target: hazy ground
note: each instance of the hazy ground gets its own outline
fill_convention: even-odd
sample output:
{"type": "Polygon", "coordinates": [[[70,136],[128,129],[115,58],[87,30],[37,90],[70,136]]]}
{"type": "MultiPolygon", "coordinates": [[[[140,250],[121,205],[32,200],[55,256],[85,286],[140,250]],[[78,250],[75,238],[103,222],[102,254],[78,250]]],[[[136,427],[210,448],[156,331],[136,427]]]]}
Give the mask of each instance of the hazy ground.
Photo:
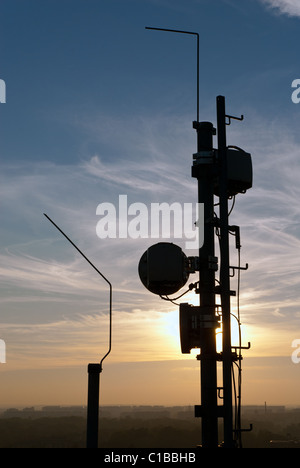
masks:
{"type": "MultiPolygon", "coordinates": [[[[101,412],[100,424],[99,446],[105,448],[194,448],[201,443],[200,420],[193,418],[192,409],[176,410],[172,411],[162,408],[135,408],[135,410],[114,411],[113,409],[101,412]]],[[[1,414],[0,421],[0,448],[84,448],[86,435],[86,418],[82,413],[86,410],[74,410],[72,415],[58,409],[52,411],[48,409],[48,411],[12,411],[1,414]]],[[[245,412],[243,425],[247,429],[252,422],[254,431],[243,434],[243,448],[274,448],[278,447],[295,448],[300,448],[300,410],[290,410],[266,411],[253,409],[245,412]]]]}

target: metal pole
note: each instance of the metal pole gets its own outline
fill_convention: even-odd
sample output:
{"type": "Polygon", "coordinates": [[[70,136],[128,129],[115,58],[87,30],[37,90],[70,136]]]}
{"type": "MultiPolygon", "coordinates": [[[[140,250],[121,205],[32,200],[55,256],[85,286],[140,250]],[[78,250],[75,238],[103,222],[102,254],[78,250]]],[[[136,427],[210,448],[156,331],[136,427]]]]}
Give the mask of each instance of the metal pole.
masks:
{"type": "MultiPolygon", "coordinates": [[[[210,263],[215,254],[214,241],[214,209],[213,176],[213,159],[212,152],[213,146],[212,141],[215,130],[211,122],[194,122],[194,127],[197,131],[198,141],[198,151],[192,171],[192,176],[197,178],[198,182],[198,202],[204,204],[204,241],[203,245],[199,250],[199,268],[200,284],[199,288],[200,296],[200,306],[205,307],[206,314],[209,310],[213,321],[215,316],[215,270],[210,267],[210,263]]],[[[218,448],[218,425],[217,402],[217,365],[216,342],[216,334],[214,328],[207,328],[203,330],[203,340],[201,349],[201,353],[198,358],[201,362],[201,407],[202,429],[202,448],[218,448]]]]}
{"type": "Polygon", "coordinates": [[[86,448],[98,448],[98,442],[99,420],[99,405],[100,375],[101,371],[102,373],[102,368],[101,364],[88,364],[88,394],[87,417],[87,435],[86,448]]]}
{"type": "Polygon", "coordinates": [[[225,448],[230,448],[234,447],[233,436],[233,422],[232,399],[232,361],[231,338],[231,315],[230,292],[230,274],[229,245],[228,210],[228,192],[227,161],[226,124],[225,99],[223,96],[217,96],[217,116],[218,138],[219,177],[220,217],[220,252],[221,256],[220,273],[220,287],[221,297],[223,337],[223,388],[224,420],[224,444],[225,448]]]}

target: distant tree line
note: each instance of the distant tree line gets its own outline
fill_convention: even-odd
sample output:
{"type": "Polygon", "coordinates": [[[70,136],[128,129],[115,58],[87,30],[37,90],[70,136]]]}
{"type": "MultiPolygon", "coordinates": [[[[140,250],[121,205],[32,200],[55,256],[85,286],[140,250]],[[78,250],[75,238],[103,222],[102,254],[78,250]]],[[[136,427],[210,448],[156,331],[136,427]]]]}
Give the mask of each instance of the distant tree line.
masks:
{"type": "MultiPolygon", "coordinates": [[[[136,418],[132,416],[117,418],[100,418],[99,439],[99,447],[106,448],[194,448],[201,443],[201,420],[192,418],[184,420],[169,418],[154,419],[136,418]]],[[[66,417],[46,417],[35,419],[14,417],[10,418],[0,419],[0,448],[85,448],[86,438],[86,417],[74,416],[66,417]]],[[[254,421],[254,431],[243,434],[243,448],[271,448],[275,447],[300,448],[300,414],[298,413],[283,419],[278,415],[268,419],[261,416],[254,421]]],[[[244,421],[244,425],[248,428],[248,421],[244,421]]]]}

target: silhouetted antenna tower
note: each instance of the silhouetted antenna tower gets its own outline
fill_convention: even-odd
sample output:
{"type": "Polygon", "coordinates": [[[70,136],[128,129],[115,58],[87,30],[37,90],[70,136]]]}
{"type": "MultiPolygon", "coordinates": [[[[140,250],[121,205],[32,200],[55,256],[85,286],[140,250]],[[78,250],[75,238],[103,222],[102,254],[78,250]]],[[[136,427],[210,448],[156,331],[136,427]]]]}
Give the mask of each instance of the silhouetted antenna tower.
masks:
{"type": "Polygon", "coordinates": [[[100,374],[102,371],[103,362],[110,353],[112,348],[112,284],[90,260],[85,255],[75,244],[62,230],[45,212],[44,215],[73,246],[90,265],[104,280],[109,286],[109,345],[108,350],[99,363],[88,365],[88,396],[87,419],[87,448],[98,448],[99,415],[99,402],[100,380],[100,374]]]}
{"type": "Polygon", "coordinates": [[[194,288],[199,296],[199,306],[181,303],[179,309],[180,336],[182,353],[187,354],[194,348],[200,348],[200,355],[196,357],[200,361],[201,383],[201,405],[195,405],[195,416],[202,419],[202,448],[219,448],[218,419],[223,419],[223,446],[227,448],[242,447],[241,434],[244,430],[241,427],[241,350],[250,348],[250,342],[247,347],[242,347],[241,341],[239,296],[240,284],[240,272],[249,268],[240,266],[240,227],[230,226],[228,220],[234,205],[236,195],[245,192],[252,187],[252,164],[251,155],[236,146],[228,146],[226,139],[226,127],[233,120],[243,121],[244,117],[237,117],[226,114],[224,96],[218,96],[216,101],[217,113],[217,131],[211,122],[199,122],[199,34],[186,31],[147,27],[147,29],[195,35],[197,39],[197,121],[192,122],[197,134],[197,151],[193,156],[192,177],[198,180],[198,203],[204,206],[204,242],[199,247],[199,257],[187,257],[178,246],[168,243],[159,243],[151,247],[142,255],[139,265],[139,274],[142,282],[148,290],[167,300],[175,301],[194,288]],[[239,346],[232,346],[231,335],[231,296],[236,296],[236,291],[231,290],[230,279],[238,270],[238,286],[237,297],[238,309],[236,318],[239,329],[239,346]],[[190,274],[199,271],[199,281],[190,285],[188,290],[174,299],[168,296],[177,292],[184,286],[190,274]],[[230,266],[229,243],[229,235],[235,236],[236,249],[238,250],[238,266],[230,266]],[[222,328],[222,352],[217,352],[216,343],[216,330],[222,328]],[[217,362],[222,362],[222,385],[217,384],[217,362]],[[219,241],[220,267],[215,252],[215,235],[219,241]],[[238,370],[238,385],[235,384],[234,365],[238,370]],[[218,148],[214,149],[213,138],[217,134],[218,148]],[[234,200],[229,212],[228,199],[234,200]],[[220,296],[221,305],[217,305],[216,296],[220,296]],[[215,212],[215,206],[219,206],[219,216],[215,212]],[[216,273],[220,268],[219,279],[216,279],[216,273]],[[214,197],[219,197],[219,202],[215,204],[214,197]]]}

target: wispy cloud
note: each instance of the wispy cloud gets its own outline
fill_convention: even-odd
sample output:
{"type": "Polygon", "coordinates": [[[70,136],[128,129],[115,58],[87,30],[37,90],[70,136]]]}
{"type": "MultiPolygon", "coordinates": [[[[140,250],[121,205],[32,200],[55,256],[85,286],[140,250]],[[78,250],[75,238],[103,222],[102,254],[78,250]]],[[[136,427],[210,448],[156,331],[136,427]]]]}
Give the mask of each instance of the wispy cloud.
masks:
{"type": "Polygon", "coordinates": [[[263,3],[269,7],[276,9],[278,11],[283,14],[287,14],[289,16],[295,16],[300,17],[300,6],[298,0],[261,0],[263,3]]]}
{"type": "MultiPolygon", "coordinates": [[[[24,369],[51,368],[84,365],[88,362],[100,360],[108,350],[108,340],[109,320],[106,314],[97,314],[79,313],[69,317],[61,317],[56,320],[41,320],[31,324],[24,321],[17,323],[6,323],[1,325],[1,332],[7,345],[7,352],[10,369],[20,368],[24,369]]],[[[145,308],[144,310],[134,309],[130,312],[119,310],[114,310],[113,317],[113,344],[109,362],[130,362],[181,359],[177,326],[177,310],[175,315],[145,308]],[[176,338],[174,335],[173,326],[176,331],[176,338]]]]}
{"type": "MultiPolygon", "coordinates": [[[[113,283],[116,343],[127,360],[135,360],[149,353],[150,359],[172,357],[179,350],[178,343],[165,345],[171,324],[166,321],[171,312],[177,310],[150,293],[142,286],[138,277],[137,267],[141,254],[154,242],[150,239],[98,239],[96,235],[96,206],[103,201],[117,203],[119,194],[128,193],[131,202],[172,201],[176,200],[197,201],[197,185],[190,175],[193,147],[192,130],[170,120],[167,129],[154,121],[142,126],[143,138],[133,122],[125,128],[129,143],[126,156],[120,157],[125,134],[114,144],[118,156],[113,164],[100,150],[98,155],[87,153],[80,163],[67,166],[33,163],[30,168],[18,167],[3,167],[0,186],[2,223],[1,228],[2,241],[0,274],[2,300],[1,317],[1,337],[13,346],[15,357],[28,342],[28,364],[37,354],[50,365],[52,349],[67,362],[75,348],[87,359],[87,354],[106,342],[108,294],[106,286],[90,267],[42,215],[46,211],[113,283]],[[136,133],[139,144],[135,149],[134,138],[136,133]]],[[[260,121],[256,125],[234,136],[234,142],[252,153],[254,168],[254,187],[245,195],[238,196],[230,222],[241,226],[242,240],[242,263],[248,262],[251,268],[242,275],[241,303],[242,322],[247,326],[271,330],[277,337],[283,328],[292,341],[299,318],[300,288],[299,254],[300,248],[300,209],[297,201],[300,197],[298,142],[281,126],[260,121]]],[[[94,119],[90,124],[84,123],[91,133],[97,130],[94,119]]],[[[291,352],[286,338],[287,348],[280,353],[291,352]]],[[[259,344],[261,352],[265,344],[262,340],[259,344]]],[[[232,252],[232,263],[236,263],[234,257],[234,246],[232,252]]],[[[268,340],[268,351],[272,347],[268,340]]]]}
{"type": "Polygon", "coordinates": [[[270,352],[273,340],[274,348],[288,355],[290,351],[289,347],[299,325],[298,315],[300,300],[300,209],[297,201],[300,197],[299,158],[299,145],[297,132],[293,133],[284,126],[270,123],[264,135],[260,133],[259,127],[262,122],[258,121],[256,128],[252,128],[253,135],[258,136],[258,144],[245,134],[245,147],[252,153],[254,169],[254,186],[246,195],[237,197],[235,209],[231,217],[231,223],[240,225],[242,237],[242,263],[249,262],[249,270],[242,273],[241,305],[242,309],[242,319],[251,326],[256,327],[256,336],[260,337],[257,344],[262,352],[270,352]],[[268,333],[272,330],[273,339],[268,339],[268,333]]]}

